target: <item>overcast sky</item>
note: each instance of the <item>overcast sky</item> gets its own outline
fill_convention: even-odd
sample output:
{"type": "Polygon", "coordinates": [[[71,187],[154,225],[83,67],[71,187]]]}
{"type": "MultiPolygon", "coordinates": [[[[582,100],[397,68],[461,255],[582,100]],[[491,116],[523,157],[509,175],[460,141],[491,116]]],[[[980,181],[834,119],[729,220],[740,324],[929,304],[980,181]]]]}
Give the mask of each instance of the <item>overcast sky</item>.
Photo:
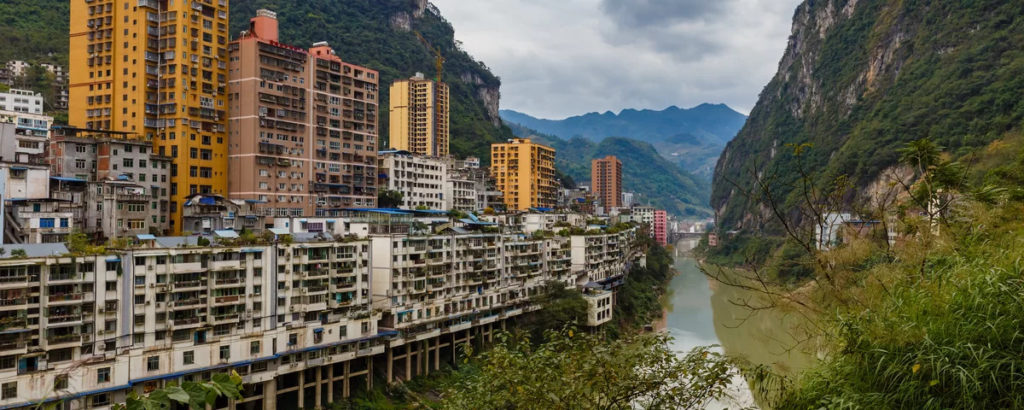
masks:
{"type": "Polygon", "coordinates": [[[794,12],[799,0],[431,0],[455,27],[456,37],[473,56],[487,64],[503,80],[501,108],[518,110],[539,117],[557,119],[589,112],[618,111],[625,108],[661,109],[673,105],[687,108],[703,103],[724,103],[743,113],[749,113],[762,89],[774,74],[787,43],[794,12]]]}

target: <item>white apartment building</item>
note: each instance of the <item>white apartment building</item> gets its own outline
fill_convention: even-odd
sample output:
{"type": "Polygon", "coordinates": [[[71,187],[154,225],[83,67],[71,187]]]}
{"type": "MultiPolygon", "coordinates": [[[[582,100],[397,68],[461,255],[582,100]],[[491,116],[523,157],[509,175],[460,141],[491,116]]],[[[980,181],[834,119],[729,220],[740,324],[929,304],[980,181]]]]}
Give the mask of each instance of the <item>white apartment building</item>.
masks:
{"type": "Polygon", "coordinates": [[[381,151],[378,158],[379,171],[382,175],[382,180],[379,187],[383,189],[401,192],[403,196],[403,202],[400,209],[415,209],[419,207],[424,207],[434,210],[447,210],[445,196],[447,173],[447,164],[443,160],[417,155],[404,151],[381,151]]]}
{"type": "MultiPolygon", "coordinates": [[[[67,409],[107,409],[133,390],[141,393],[183,380],[207,380],[213,373],[237,371],[246,384],[244,400],[218,402],[213,409],[274,409],[286,401],[309,409],[351,394],[352,386],[372,387],[372,374],[381,373],[390,381],[425,374],[456,355],[456,345],[492,338],[494,329],[503,327],[506,320],[540,307],[532,300],[547,281],[556,280],[572,286],[590,274],[575,270],[576,251],[567,237],[533,241],[521,235],[478,233],[421,236],[372,234],[369,239],[341,242],[306,239],[299,235],[287,243],[242,244],[225,232],[219,232],[212,245],[200,246],[197,237],[139,237],[134,247],[105,255],[71,257],[63,244],[6,245],[0,264],[0,374],[0,408],[19,407],[46,400],[60,400],[67,409]],[[17,248],[26,257],[10,258],[17,248]]],[[[611,302],[602,296],[592,303],[587,295],[596,324],[610,319],[611,302]]],[[[619,238],[630,237],[627,232],[601,236],[606,254],[619,238]]]]}
{"type": "Polygon", "coordinates": [[[574,213],[527,213],[520,215],[522,231],[527,234],[531,234],[537,231],[546,231],[557,232],[562,229],[574,227],[581,228],[586,227],[588,216],[584,214],[574,213]]]}
{"type": "Polygon", "coordinates": [[[5,93],[0,93],[0,111],[11,111],[19,113],[39,114],[43,114],[43,99],[42,95],[28,90],[12,89],[5,93]]]}
{"type": "Polygon", "coordinates": [[[17,162],[26,163],[31,162],[42,163],[42,158],[53,121],[52,117],[33,113],[0,110],[0,161],[17,162]]]}
{"type": "Polygon", "coordinates": [[[583,290],[583,296],[588,304],[588,312],[587,325],[591,327],[595,327],[611,321],[613,315],[614,297],[614,293],[611,291],[600,289],[587,288],[583,290]]]}
{"type": "Polygon", "coordinates": [[[13,60],[6,63],[6,68],[13,76],[18,77],[25,75],[28,68],[32,67],[28,62],[17,60],[13,60]]]}
{"type": "Polygon", "coordinates": [[[472,180],[468,178],[463,178],[456,174],[448,175],[445,181],[445,190],[444,194],[445,204],[444,209],[470,212],[482,209],[478,204],[478,193],[476,189],[476,183],[472,180]]]}
{"type": "Polygon", "coordinates": [[[636,245],[636,229],[630,229],[622,232],[609,234],[607,233],[591,235],[575,235],[570,238],[571,244],[572,272],[578,276],[577,285],[582,286],[592,282],[600,283],[609,281],[627,272],[638,257],[640,252],[636,245]]]}

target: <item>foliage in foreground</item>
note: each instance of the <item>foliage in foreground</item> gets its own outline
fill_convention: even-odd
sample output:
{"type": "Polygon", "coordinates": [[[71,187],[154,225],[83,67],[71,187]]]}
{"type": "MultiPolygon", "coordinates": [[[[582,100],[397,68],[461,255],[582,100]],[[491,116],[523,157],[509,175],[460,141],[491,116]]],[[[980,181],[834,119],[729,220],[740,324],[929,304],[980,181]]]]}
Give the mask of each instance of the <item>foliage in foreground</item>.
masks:
{"type": "Polygon", "coordinates": [[[179,386],[170,384],[160,389],[155,390],[147,395],[139,395],[133,391],[129,394],[126,403],[114,406],[115,410],[160,410],[176,408],[175,406],[186,406],[193,410],[204,410],[214,405],[219,398],[241,399],[242,377],[233,372],[229,374],[215,374],[209,382],[184,382],[179,386]]]}
{"type": "Polygon", "coordinates": [[[598,335],[579,333],[570,327],[560,331],[547,331],[545,343],[535,347],[525,335],[500,334],[495,348],[477,357],[476,371],[468,372],[449,387],[444,396],[443,407],[454,409],[512,409],[516,408],[557,409],[601,408],[607,409],[658,408],[692,409],[703,408],[710,400],[722,397],[736,372],[731,363],[722,356],[705,348],[697,349],[682,358],[668,347],[666,335],[640,335],[617,341],[610,341],[598,335]]]}
{"type": "Polygon", "coordinates": [[[1024,226],[1019,219],[1021,204],[994,207],[978,205],[937,239],[938,245],[929,249],[917,241],[896,252],[895,262],[879,264],[856,274],[861,280],[848,289],[851,298],[856,297],[860,306],[843,308],[833,326],[835,330],[834,349],[821,368],[802,377],[794,390],[782,398],[779,408],[1024,408],[1024,290],[1024,226]]]}

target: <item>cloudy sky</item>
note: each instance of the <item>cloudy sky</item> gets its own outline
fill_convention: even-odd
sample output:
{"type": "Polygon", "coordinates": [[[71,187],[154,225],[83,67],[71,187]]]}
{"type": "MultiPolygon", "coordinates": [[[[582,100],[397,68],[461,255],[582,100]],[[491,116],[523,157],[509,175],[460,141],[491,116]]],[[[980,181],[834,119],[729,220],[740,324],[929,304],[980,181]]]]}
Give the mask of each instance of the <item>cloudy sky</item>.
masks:
{"type": "Polygon", "coordinates": [[[662,109],[671,105],[690,107],[705,102],[726,104],[746,114],[756,102],[758,94],[773,75],[786,46],[794,11],[800,0],[431,0],[456,28],[456,36],[473,56],[484,62],[503,80],[502,109],[513,109],[544,118],[559,118],[591,112],[618,111],[624,108],[662,109]]]}

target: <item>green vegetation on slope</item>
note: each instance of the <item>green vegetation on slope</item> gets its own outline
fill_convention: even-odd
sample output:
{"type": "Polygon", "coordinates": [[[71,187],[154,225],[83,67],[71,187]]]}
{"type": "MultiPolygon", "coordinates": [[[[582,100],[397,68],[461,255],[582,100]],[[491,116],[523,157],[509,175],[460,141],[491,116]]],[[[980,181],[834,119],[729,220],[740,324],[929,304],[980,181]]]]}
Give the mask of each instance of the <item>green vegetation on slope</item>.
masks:
{"type": "Polygon", "coordinates": [[[67,63],[69,26],[70,2],[54,0],[5,0],[0,3],[0,16],[3,22],[0,26],[0,43],[5,44],[0,49],[0,65],[14,59],[33,63],[57,63],[66,67],[67,63]]]}
{"type": "Polygon", "coordinates": [[[653,146],[648,143],[624,138],[608,138],[598,144],[582,138],[577,138],[567,141],[551,136],[539,134],[532,130],[513,124],[512,129],[517,136],[527,137],[556,149],[556,166],[560,173],[568,176],[577,182],[591,181],[591,160],[614,154],[623,164],[623,191],[637,193],[635,200],[640,204],[650,204],[678,216],[691,216],[702,217],[710,215],[707,204],[710,187],[706,182],[688,173],[659,155],[653,146]]]}
{"type": "Polygon", "coordinates": [[[544,120],[511,110],[501,110],[502,120],[514,128],[518,126],[566,140],[579,137],[598,143],[608,137],[624,137],[652,144],[663,157],[679,165],[689,173],[710,181],[715,164],[726,143],[734,137],[746,120],[745,116],[724,105],[703,104],[689,109],[670,107],[662,111],[626,109],[617,114],[608,112],[601,114],[594,113],[558,120],[544,120]]]}
{"type": "MultiPolygon", "coordinates": [[[[980,157],[943,152],[940,146],[929,140],[917,140],[895,151],[912,176],[898,184],[889,204],[882,206],[888,227],[898,234],[890,244],[884,226],[876,225],[841,232],[847,240],[829,251],[806,250],[797,244],[809,239],[792,236],[764,265],[746,272],[745,281],[722,282],[761,293],[767,304],[750,309],[779,309],[805,318],[808,345],[822,359],[812,370],[792,378],[763,377],[752,380],[775,408],[1018,408],[1024,406],[1024,341],[1019,330],[1024,326],[1024,223],[1019,216],[1024,206],[1019,165],[1024,159],[1024,138],[1014,133],[979,150],[980,157]]],[[[713,266],[706,271],[719,278],[713,266]]]]}
{"type": "Polygon", "coordinates": [[[1024,47],[1024,10],[1017,3],[998,0],[940,2],[865,0],[857,2],[849,18],[841,12],[852,0],[808,1],[797,10],[794,36],[776,78],[766,87],[746,126],[727,148],[717,168],[711,203],[715,209],[723,209],[720,218],[722,229],[757,228],[760,198],[748,199],[742,192],[756,191],[753,175],[758,171],[779,177],[773,188],[780,203],[790,206],[799,200],[798,162],[791,156],[772,155],[787,149],[786,144],[812,143],[815,149],[802,159],[813,173],[815,183],[824,184],[842,175],[849,176],[855,187],[863,187],[899,160],[896,149],[907,142],[928,137],[959,156],[982,147],[1012,130],[1019,129],[1024,118],[1024,47]],[[830,12],[832,18],[816,19],[830,12]]]}

